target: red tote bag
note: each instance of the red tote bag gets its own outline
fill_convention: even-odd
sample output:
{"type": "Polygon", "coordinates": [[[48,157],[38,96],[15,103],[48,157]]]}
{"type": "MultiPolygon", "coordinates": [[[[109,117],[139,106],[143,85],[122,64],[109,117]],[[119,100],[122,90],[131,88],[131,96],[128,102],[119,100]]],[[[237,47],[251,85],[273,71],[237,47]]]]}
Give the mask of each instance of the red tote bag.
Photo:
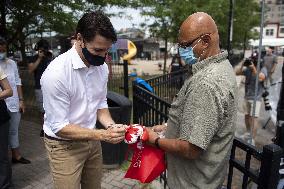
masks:
{"type": "Polygon", "coordinates": [[[134,148],[134,152],[131,163],[130,167],[128,169],[126,175],[125,173],[125,178],[129,178],[138,180],[142,183],[148,183],[152,181],[157,178],[160,174],[166,170],[165,155],[164,151],[161,150],[146,144],[141,143],[143,142],[138,142],[137,144],[137,148],[134,148]]]}

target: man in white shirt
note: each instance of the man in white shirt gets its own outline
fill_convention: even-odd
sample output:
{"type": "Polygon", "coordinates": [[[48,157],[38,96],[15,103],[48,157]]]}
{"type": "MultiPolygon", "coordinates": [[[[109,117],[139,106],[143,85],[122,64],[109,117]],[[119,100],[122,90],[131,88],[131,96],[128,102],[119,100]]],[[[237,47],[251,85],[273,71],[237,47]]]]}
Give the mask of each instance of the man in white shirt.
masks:
{"type": "Polygon", "coordinates": [[[124,139],[125,129],[123,125],[115,123],[111,117],[108,108],[106,96],[107,92],[108,68],[105,62],[105,58],[109,48],[117,39],[114,29],[108,17],[100,11],[86,13],[79,21],[76,30],[76,42],[72,48],[52,61],[43,74],[41,80],[41,86],[43,94],[43,101],[45,112],[44,127],[45,137],[44,137],[46,149],[47,149],[55,188],[60,189],[94,189],[101,188],[102,166],[102,154],[100,141],[105,141],[115,144],[120,142],[124,139]],[[107,129],[96,129],[96,123],[97,119],[107,129]]]}

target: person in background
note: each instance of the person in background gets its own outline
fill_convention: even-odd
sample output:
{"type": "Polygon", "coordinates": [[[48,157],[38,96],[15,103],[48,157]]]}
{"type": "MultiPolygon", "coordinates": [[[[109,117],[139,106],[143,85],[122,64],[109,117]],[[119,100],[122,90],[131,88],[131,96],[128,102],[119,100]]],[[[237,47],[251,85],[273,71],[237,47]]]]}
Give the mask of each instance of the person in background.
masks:
{"type": "Polygon", "coordinates": [[[174,55],[172,59],[171,63],[168,70],[169,73],[175,72],[181,70],[185,65],[184,61],[182,60],[179,54],[180,53],[178,53],[174,55]]]}
{"type": "MultiPolygon", "coordinates": [[[[5,99],[12,96],[13,95],[13,91],[7,79],[7,76],[0,67],[0,119],[0,188],[3,189],[8,189],[11,181],[11,166],[9,161],[8,152],[8,146],[9,126],[9,121],[10,117],[7,108],[6,104],[4,100],[5,99]]],[[[1,52],[0,55],[0,61],[4,56],[5,58],[5,53],[1,52]]]]}
{"type": "Polygon", "coordinates": [[[268,75],[265,82],[265,87],[269,87],[273,82],[273,78],[272,76],[276,68],[277,62],[277,56],[273,53],[273,49],[275,48],[271,47],[268,47],[266,51],[266,53],[264,57],[263,58],[264,67],[266,67],[268,74],[268,75]],[[269,82],[268,80],[269,78],[269,82]]]}
{"type": "MultiPolygon", "coordinates": [[[[49,50],[49,44],[46,40],[42,39],[38,41],[35,47],[36,52],[37,50],[37,55],[34,56],[32,62],[31,61],[28,65],[29,73],[32,74],[33,72],[34,76],[35,86],[35,92],[36,102],[37,107],[41,114],[41,120],[42,124],[40,125],[43,125],[43,118],[44,114],[43,101],[42,92],[40,84],[40,79],[43,73],[51,61],[52,59],[52,55],[49,50]]],[[[43,137],[43,131],[41,128],[40,136],[43,137]]]]}
{"type": "Polygon", "coordinates": [[[76,41],[76,37],[75,34],[70,37],[70,42],[72,48],[73,46],[74,45],[76,41]]]}
{"type": "Polygon", "coordinates": [[[21,80],[19,76],[17,64],[12,60],[6,57],[7,49],[7,44],[5,39],[1,38],[0,39],[0,53],[2,53],[3,54],[0,61],[0,66],[7,76],[7,78],[11,87],[13,91],[13,96],[5,99],[6,105],[7,105],[9,114],[11,118],[9,121],[9,145],[11,149],[12,153],[12,162],[14,163],[18,163],[27,164],[31,163],[30,161],[21,156],[19,148],[19,140],[18,133],[20,122],[21,117],[21,113],[25,113],[25,108],[23,95],[22,88],[21,80]]]}
{"type": "Polygon", "coordinates": [[[112,60],[112,56],[109,54],[107,54],[106,57],[105,61],[108,66],[109,74],[109,80],[112,79],[113,74],[112,69],[112,62],[113,64],[112,60]]]}
{"type": "Polygon", "coordinates": [[[149,134],[149,143],[165,151],[167,156],[167,179],[169,188],[192,189],[214,189],[221,188],[225,178],[230,152],[234,137],[237,111],[237,85],[234,71],[228,59],[228,52],[220,50],[219,43],[219,36],[217,27],[212,17],[200,11],[189,16],[182,24],[180,28],[179,38],[179,50],[181,58],[185,61],[185,63],[192,66],[192,73],[191,77],[186,79],[176,98],[171,105],[168,118],[167,125],[158,125],[148,130],[149,134]],[[156,132],[161,132],[165,130],[165,138],[160,138],[156,132]]]}
{"type": "Polygon", "coordinates": [[[261,107],[262,97],[262,95],[264,91],[264,82],[267,76],[267,71],[266,67],[261,67],[261,69],[259,75],[258,88],[256,102],[255,112],[253,112],[253,108],[255,93],[255,86],[257,71],[257,62],[254,61],[250,59],[246,59],[246,60],[242,62],[242,64],[240,68],[236,70],[236,75],[244,75],[245,77],[245,91],[244,104],[243,104],[245,116],[246,133],[245,133],[240,137],[244,140],[249,143],[253,145],[255,145],[255,140],[257,133],[257,129],[259,126],[258,119],[261,107]]]}

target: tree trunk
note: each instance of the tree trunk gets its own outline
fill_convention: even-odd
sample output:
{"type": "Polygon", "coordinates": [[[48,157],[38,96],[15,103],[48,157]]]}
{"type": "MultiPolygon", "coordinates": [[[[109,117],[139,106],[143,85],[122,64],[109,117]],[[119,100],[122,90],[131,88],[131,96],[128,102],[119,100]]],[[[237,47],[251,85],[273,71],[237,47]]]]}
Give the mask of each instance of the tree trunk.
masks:
{"type": "Polygon", "coordinates": [[[25,51],[25,39],[21,38],[20,40],[19,38],[20,46],[20,51],[22,55],[23,62],[26,62],[27,61],[25,51]]]}
{"type": "Polygon", "coordinates": [[[0,15],[1,13],[0,26],[1,30],[0,31],[0,36],[4,37],[5,38],[7,37],[6,28],[6,7],[5,9],[6,4],[6,0],[1,0],[0,3],[0,15]]]}
{"type": "Polygon", "coordinates": [[[167,45],[168,39],[166,36],[165,41],[165,48],[164,57],[164,61],[163,74],[167,73],[166,72],[166,68],[167,54],[167,45]]]}

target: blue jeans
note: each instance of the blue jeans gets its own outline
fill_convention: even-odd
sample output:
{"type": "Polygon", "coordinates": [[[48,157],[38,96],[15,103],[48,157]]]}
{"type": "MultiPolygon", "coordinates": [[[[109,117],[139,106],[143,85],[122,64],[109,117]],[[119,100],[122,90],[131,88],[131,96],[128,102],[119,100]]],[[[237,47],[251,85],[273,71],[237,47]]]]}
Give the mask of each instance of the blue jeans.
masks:
{"type": "Polygon", "coordinates": [[[8,121],[5,123],[0,123],[0,188],[3,189],[9,188],[9,187],[11,180],[12,172],[10,163],[8,155],[8,141],[9,127],[9,123],[8,121]]]}
{"type": "Polygon", "coordinates": [[[10,112],[9,110],[9,114],[11,118],[9,121],[9,144],[10,148],[14,149],[19,147],[19,142],[18,131],[21,117],[21,113],[19,112],[10,112]]]}

